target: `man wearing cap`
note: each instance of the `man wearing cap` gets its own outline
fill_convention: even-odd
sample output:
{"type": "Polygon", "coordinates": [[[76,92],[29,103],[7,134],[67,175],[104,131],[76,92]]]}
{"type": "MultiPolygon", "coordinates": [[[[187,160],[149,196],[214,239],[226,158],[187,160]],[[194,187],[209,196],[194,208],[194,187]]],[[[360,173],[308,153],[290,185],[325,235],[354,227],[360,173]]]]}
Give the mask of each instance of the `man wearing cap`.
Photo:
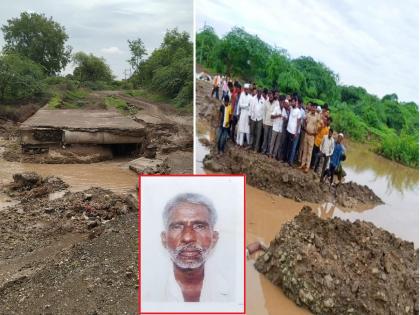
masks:
{"type": "Polygon", "coordinates": [[[239,116],[238,127],[237,138],[236,142],[239,146],[243,146],[244,142],[244,138],[245,136],[247,141],[249,144],[249,136],[250,132],[249,121],[249,110],[251,98],[252,97],[249,93],[249,87],[251,86],[247,82],[244,86],[244,91],[240,95],[238,103],[238,108],[240,112],[239,116]]]}
{"type": "Polygon", "coordinates": [[[343,133],[339,133],[335,144],[333,153],[331,157],[330,162],[329,169],[322,174],[321,178],[321,182],[323,182],[326,176],[330,177],[330,185],[332,184],[333,180],[334,174],[336,170],[340,164],[345,154],[345,148],[342,142],[344,138],[344,137],[343,133]]]}

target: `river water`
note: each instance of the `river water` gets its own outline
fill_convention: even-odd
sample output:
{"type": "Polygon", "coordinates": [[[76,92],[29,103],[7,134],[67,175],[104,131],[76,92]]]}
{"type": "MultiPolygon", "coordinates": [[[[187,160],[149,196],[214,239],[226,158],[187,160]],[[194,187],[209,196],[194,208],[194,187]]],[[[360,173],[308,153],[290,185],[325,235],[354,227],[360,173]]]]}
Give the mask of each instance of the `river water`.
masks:
{"type": "MultiPolygon", "coordinates": [[[[331,204],[309,204],[323,217],[331,217],[336,216],[352,220],[359,219],[370,221],[406,240],[413,241],[418,248],[418,201],[419,185],[418,170],[407,168],[380,157],[370,152],[367,146],[354,143],[347,143],[347,159],[344,164],[344,168],[348,174],[346,180],[368,185],[386,204],[362,211],[345,211],[331,204]]],[[[97,186],[110,189],[116,192],[135,192],[137,180],[137,175],[128,169],[128,159],[110,161],[91,164],[68,164],[54,165],[11,162],[0,160],[0,184],[11,182],[13,173],[28,171],[34,171],[43,176],[52,175],[60,177],[71,186],[72,191],[82,190],[93,186],[97,186]]],[[[268,244],[285,222],[292,219],[306,203],[300,203],[247,186],[247,243],[258,240],[268,244]]],[[[297,306],[283,294],[281,290],[273,285],[253,268],[253,258],[247,262],[247,313],[262,315],[287,314],[310,314],[307,310],[297,306]]],[[[202,161],[208,150],[196,138],[196,167],[198,173],[204,173],[202,161]]],[[[8,198],[0,195],[0,208],[11,204],[8,198]]]]}
{"type": "MultiPolygon", "coordinates": [[[[359,219],[369,221],[395,234],[401,238],[413,242],[418,249],[419,223],[419,177],[418,170],[408,168],[383,158],[370,151],[368,146],[347,141],[345,143],[347,150],[347,160],[342,164],[347,173],[346,181],[352,181],[368,186],[384,201],[384,205],[380,205],[364,210],[344,210],[329,203],[321,204],[301,203],[265,192],[248,185],[246,190],[247,210],[247,243],[257,240],[261,241],[268,245],[285,222],[292,219],[299,212],[303,205],[309,205],[323,218],[339,217],[353,221],[359,219]]],[[[247,308],[249,314],[273,315],[278,314],[308,314],[308,311],[297,306],[283,294],[281,290],[273,285],[256,271],[253,265],[254,259],[247,261],[247,308]]],[[[209,150],[196,139],[196,167],[197,173],[205,173],[202,161],[209,150]]],[[[206,138],[211,140],[207,133],[206,138]]]]}

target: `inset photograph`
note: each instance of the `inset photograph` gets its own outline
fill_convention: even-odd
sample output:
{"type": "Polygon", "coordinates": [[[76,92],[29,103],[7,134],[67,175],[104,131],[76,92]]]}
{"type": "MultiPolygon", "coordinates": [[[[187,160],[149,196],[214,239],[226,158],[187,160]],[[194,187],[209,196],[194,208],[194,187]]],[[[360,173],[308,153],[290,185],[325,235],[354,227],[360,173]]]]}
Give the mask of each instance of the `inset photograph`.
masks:
{"type": "Polygon", "coordinates": [[[157,313],[155,312],[193,314],[202,312],[211,313],[229,313],[244,314],[245,308],[245,203],[245,176],[165,176],[140,176],[140,248],[139,257],[140,279],[140,314],[157,313]]]}

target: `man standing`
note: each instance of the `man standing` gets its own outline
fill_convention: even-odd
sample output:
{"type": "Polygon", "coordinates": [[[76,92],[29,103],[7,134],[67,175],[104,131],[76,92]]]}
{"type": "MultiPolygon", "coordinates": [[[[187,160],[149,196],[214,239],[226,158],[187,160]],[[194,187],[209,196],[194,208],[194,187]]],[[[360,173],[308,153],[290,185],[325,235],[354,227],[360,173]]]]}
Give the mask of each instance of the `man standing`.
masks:
{"type": "Polygon", "coordinates": [[[227,140],[229,136],[230,124],[232,113],[232,107],[230,103],[229,102],[229,96],[225,94],[224,99],[224,105],[221,105],[219,111],[219,126],[217,144],[218,149],[218,153],[224,153],[224,148],[227,140]]]}
{"type": "Polygon", "coordinates": [[[249,110],[251,98],[252,97],[249,93],[249,85],[247,82],[244,86],[244,91],[240,95],[237,108],[240,110],[238,125],[237,139],[236,142],[239,146],[243,146],[244,142],[244,138],[245,136],[247,141],[249,145],[249,135],[250,131],[249,122],[249,110]]]}
{"type": "Polygon", "coordinates": [[[252,126],[250,138],[251,138],[252,143],[254,151],[258,152],[260,150],[262,131],[263,125],[264,111],[265,99],[262,95],[261,89],[257,89],[257,95],[252,98],[250,106],[250,122],[251,122],[250,126],[252,126]]]}
{"type": "Polygon", "coordinates": [[[218,100],[219,98],[219,88],[221,79],[219,74],[216,74],[214,78],[213,79],[213,88],[211,94],[211,96],[212,98],[214,94],[218,100]]]}
{"type": "Polygon", "coordinates": [[[229,293],[226,284],[217,272],[211,272],[206,263],[217,243],[220,235],[215,229],[217,214],[212,202],[205,197],[198,194],[187,193],[178,195],[166,204],[163,214],[163,219],[165,230],[161,232],[161,240],[164,247],[168,252],[172,262],[172,270],[164,287],[164,301],[169,302],[221,302],[229,300],[229,293]]]}
{"type": "Polygon", "coordinates": [[[320,149],[318,153],[316,155],[314,165],[314,172],[317,173],[321,157],[322,159],[323,157],[323,162],[321,170],[321,178],[324,173],[327,166],[330,158],[333,153],[335,144],[334,141],[333,134],[333,130],[334,129],[330,128],[327,135],[324,135],[324,136],[320,145],[320,149]]]}
{"type": "Polygon", "coordinates": [[[312,153],[311,164],[310,168],[314,168],[315,160],[320,150],[320,146],[323,139],[326,134],[327,136],[330,128],[331,119],[332,118],[323,116],[321,115],[323,114],[319,113],[320,118],[322,122],[322,125],[320,129],[315,137],[314,145],[312,153]]]}
{"type": "Polygon", "coordinates": [[[298,97],[294,96],[291,101],[291,106],[287,128],[287,141],[285,159],[287,159],[290,166],[294,166],[293,165],[296,149],[297,141],[299,136],[298,131],[300,128],[302,115],[300,110],[297,106],[297,98],[298,97]]]}
{"type": "Polygon", "coordinates": [[[238,107],[239,96],[241,92],[241,85],[236,80],[234,84],[234,89],[233,89],[231,101],[232,109],[232,113],[233,113],[230,130],[230,136],[233,143],[236,143],[235,138],[235,131],[239,116],[239,105],[238,107]]]}
{"type": "Polygon", "coordinates": [[[281,102],[276,102],[273,111],[271,115],[271,119],[273,120],[272,134],[270,148],[270,157],[275,158],[278,154],[279,148],[280,150],[281,145],[283,126],[285,119],[287,119],[287,114],[284,105],[285,97],[282,95],[279,100],[281,102]]]}
{"type": "Polygon", "coordinates": [[[274,100],[273,92],[269,91],[267,95],[267,99],[264,105],[263,127],[263,136],[262,153],[265,154],[269,154],[270,152],[270,147],[272,132],[272,128],[273,122],[271,118],[271,115],[273,111],[274,107],[278,102],[277,100],[274,100]]]}
{"type": "Polygon", "coordinates": [[[316,108],[312,104],[309,108],[309,112],[305,119],[306,123],[305,132],[302,145],[303,145],[302,162],[300,168],[304,170],[305,174],[309,171],[315,137],[318,131],[319,126],[320,122],[318,114],[316,112],[316,108]]]}
{"type": "Polygon", "coordinates": [[[340,164],[345,153],[345,148],[342,142],[345,136],[341,133],[339,133],[337,139],[332,155],[330,160],[329,169],[322,174],[321,177],[321,182],[323,182],[326,176],[330,176],[330,186],[333,182],[334,174],[336,170],[340,164]]]}

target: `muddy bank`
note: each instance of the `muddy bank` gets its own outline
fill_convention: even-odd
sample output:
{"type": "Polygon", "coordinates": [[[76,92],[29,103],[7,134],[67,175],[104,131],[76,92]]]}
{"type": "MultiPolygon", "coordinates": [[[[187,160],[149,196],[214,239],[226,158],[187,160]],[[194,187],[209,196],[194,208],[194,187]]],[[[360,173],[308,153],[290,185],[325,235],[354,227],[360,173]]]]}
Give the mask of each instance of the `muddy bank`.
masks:
{"type": "Polygon", "coordinates": [[[304,207],[298,216],[284,225],[271,243],[267,253],[259,257],[255,264],[256,269],[262,273],[274,284],[281,287],[285,294],[299,305],[304,306],[317,314],[418,314],[418,250],[414,249],[413,243],[401,240],[390,233],[367,222],[359,221],[352,223],[336,218],[329,220],[321,219],[313,213],[309,207],[304,207]]]}
{"type": "Polygon", "coordinates": [[[0,210],[0,308],[0,314],[21,314],[30,312],[44,314],[90,314],[135,312],[137,305],[137,201],[133,195],[117,194],[104,188],[91,188],[77,192],[66,191],[52,199],[50,192],[64,189],[68,186],[58,178],[47,177],[43,178],[35,173],[14,174],[14,181],[4,186],[3,191],[9,194],[16,203],[0,210]],[[54,187],[47,193],[37,193],[42,187],[49,186],[54,187]]]}
{"type": "Polygon", "coordinates": [[[290,167],[287,163],[283,163],[269,158],[261,154],[235,146],[230,146],[224,155],[207,154],[203,162],[204,167],[215,172],[230,173],[236,174],[241,173],[246,174],[247,183],[251,185],[274,194],[279,195],[299,201],[305,201],[315,203],[330,202],[334,202],[341,206],[348,208],[380,204],[382,201],[369,187],[350,182],[331,187],[325,184],[321,185],[319,181],[319,177],[313,172],[305,173],[298,169],[290,167]]]}

